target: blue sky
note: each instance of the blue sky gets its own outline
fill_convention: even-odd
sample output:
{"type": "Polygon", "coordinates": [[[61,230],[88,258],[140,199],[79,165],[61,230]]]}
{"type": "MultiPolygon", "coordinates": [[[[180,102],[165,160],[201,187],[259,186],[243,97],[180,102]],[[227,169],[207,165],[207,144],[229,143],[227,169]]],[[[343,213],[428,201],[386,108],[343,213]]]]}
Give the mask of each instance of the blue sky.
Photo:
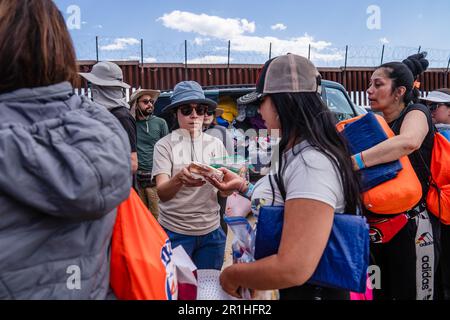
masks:
{"type": "Polygon", "coordinates": [[[272,56],[292,52],[307,55],[311,43],[311,58],[320,66],[340,66],[344,64],[345,46],[349,44],[348,65],[375,65],[380,63],[382,44],[386,45],[385,60],[398,60],[417,50],[420,45],[428,53],[434,67],[446,67],[450,52],[450,38],[448,34],[450,27],[450,0],[394,0],[324,0],[320,1],[288,0],[269,1],[261,0],[208,0],[134,0],[120,1],[55,0],[68,21],[79,59],[95,59],[95,36],[99,36],[100,60],[127,60],[140,58],[140,39],[144,39],[144,56],[146,62],[184,62],[184,40],[188,40],[188,58],[190,63],[222,63],[227,61],[227,40],[231,40],[231,63],[263,63],[269,56],[269,43],[272,43],[272,56]],[[66,11],[74,5],[80,9],[79,15],[66,11]]]}

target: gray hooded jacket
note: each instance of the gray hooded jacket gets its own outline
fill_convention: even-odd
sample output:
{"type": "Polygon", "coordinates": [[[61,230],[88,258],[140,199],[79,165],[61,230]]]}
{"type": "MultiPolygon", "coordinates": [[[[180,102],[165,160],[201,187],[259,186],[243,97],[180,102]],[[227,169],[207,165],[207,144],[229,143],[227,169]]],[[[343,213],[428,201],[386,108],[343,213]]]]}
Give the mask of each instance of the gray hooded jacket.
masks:
{"type": "Polygon", "coordinates": [[[127,136],[117,119],[105,108],[85,98],[74,95],[72,87],[68,82],[50,86],[31,89],[22,89],[11,93],[0,95],[0,299],[105,299],[109,289],[109,258],[111,237],[116,215],[115,207],[128,197],[131,187],[130,147],[127,136]]]}

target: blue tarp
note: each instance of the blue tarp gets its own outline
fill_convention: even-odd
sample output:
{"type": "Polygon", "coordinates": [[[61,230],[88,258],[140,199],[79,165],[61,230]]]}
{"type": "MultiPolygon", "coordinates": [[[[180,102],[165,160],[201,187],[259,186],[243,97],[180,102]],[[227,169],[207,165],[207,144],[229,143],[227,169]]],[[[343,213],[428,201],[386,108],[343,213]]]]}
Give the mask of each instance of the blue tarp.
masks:
{"type": "MultiPolygon", "coordinates": [[[[388,137],[381,126],[373,113],[368,113],[368,114],[356,121],[347,125],[342,133],[348,144],[350,150],[352,154],[357,154],[370,148],[388,139],[388,137]]],[[[393,161],[395,162],[386,163],[361,170],[362,189],[365,191],[369,190],[380,184],[396,177],[399,171],[403,169],[400,161],[393,161]]]]}

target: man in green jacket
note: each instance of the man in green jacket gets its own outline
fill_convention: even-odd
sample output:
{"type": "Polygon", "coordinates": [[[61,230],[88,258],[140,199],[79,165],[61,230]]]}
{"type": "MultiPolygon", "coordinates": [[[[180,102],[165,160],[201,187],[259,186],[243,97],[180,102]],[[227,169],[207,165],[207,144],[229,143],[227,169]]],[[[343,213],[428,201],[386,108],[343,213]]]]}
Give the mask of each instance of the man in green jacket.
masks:
{"type": "Polygon", "coordinates": [[[132,111],[136,116],[137,144],[138,162],[137,181],[138,179],[139,193],[141,198],[155,218],[158,219],[159,212],[159,208],[158,204],[159,200],[156,188],[156,184],[151,181],[151,176],[153,164],[153,160],[154,146],[158,141],[169,133],[168,127],[165,120],[153,115],[154,109],[154,105],[160,94],[158,90],[151,90],[139,89],[133,93],[129,102],[132,107],[132,111]]]}

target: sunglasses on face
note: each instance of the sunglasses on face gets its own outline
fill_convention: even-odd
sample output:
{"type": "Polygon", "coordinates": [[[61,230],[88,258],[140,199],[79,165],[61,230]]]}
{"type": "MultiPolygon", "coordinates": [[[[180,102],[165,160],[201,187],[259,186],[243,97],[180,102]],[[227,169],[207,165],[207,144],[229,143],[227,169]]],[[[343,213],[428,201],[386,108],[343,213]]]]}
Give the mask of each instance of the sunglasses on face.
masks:
{"type": "Polygon", "coordinates": [[[433,104],[429,104],[428,106],[431,112],[436,111],[439,107],[443,106],[447,106],[446,104],[442,103],[431,103],[433,104]]]}
{"type": "Polygon", "coordinates": [[[151,99],[149,100],[146,99],[144,100],[139,101],[145,104],[143,105],[147,105],[149,104],[154,105],[155,101],[151,99]]]}
{"type": "Polygon", "coordinates": [[[186,106],[184,106],[180,107],[180,111],[183,116],[188,116],[192,115],[194,108],[195,110],[197,115],[200,116],[204,116],[208,110],[208,107],[206,106],[200,105],[196,107],[186,106]]]}

